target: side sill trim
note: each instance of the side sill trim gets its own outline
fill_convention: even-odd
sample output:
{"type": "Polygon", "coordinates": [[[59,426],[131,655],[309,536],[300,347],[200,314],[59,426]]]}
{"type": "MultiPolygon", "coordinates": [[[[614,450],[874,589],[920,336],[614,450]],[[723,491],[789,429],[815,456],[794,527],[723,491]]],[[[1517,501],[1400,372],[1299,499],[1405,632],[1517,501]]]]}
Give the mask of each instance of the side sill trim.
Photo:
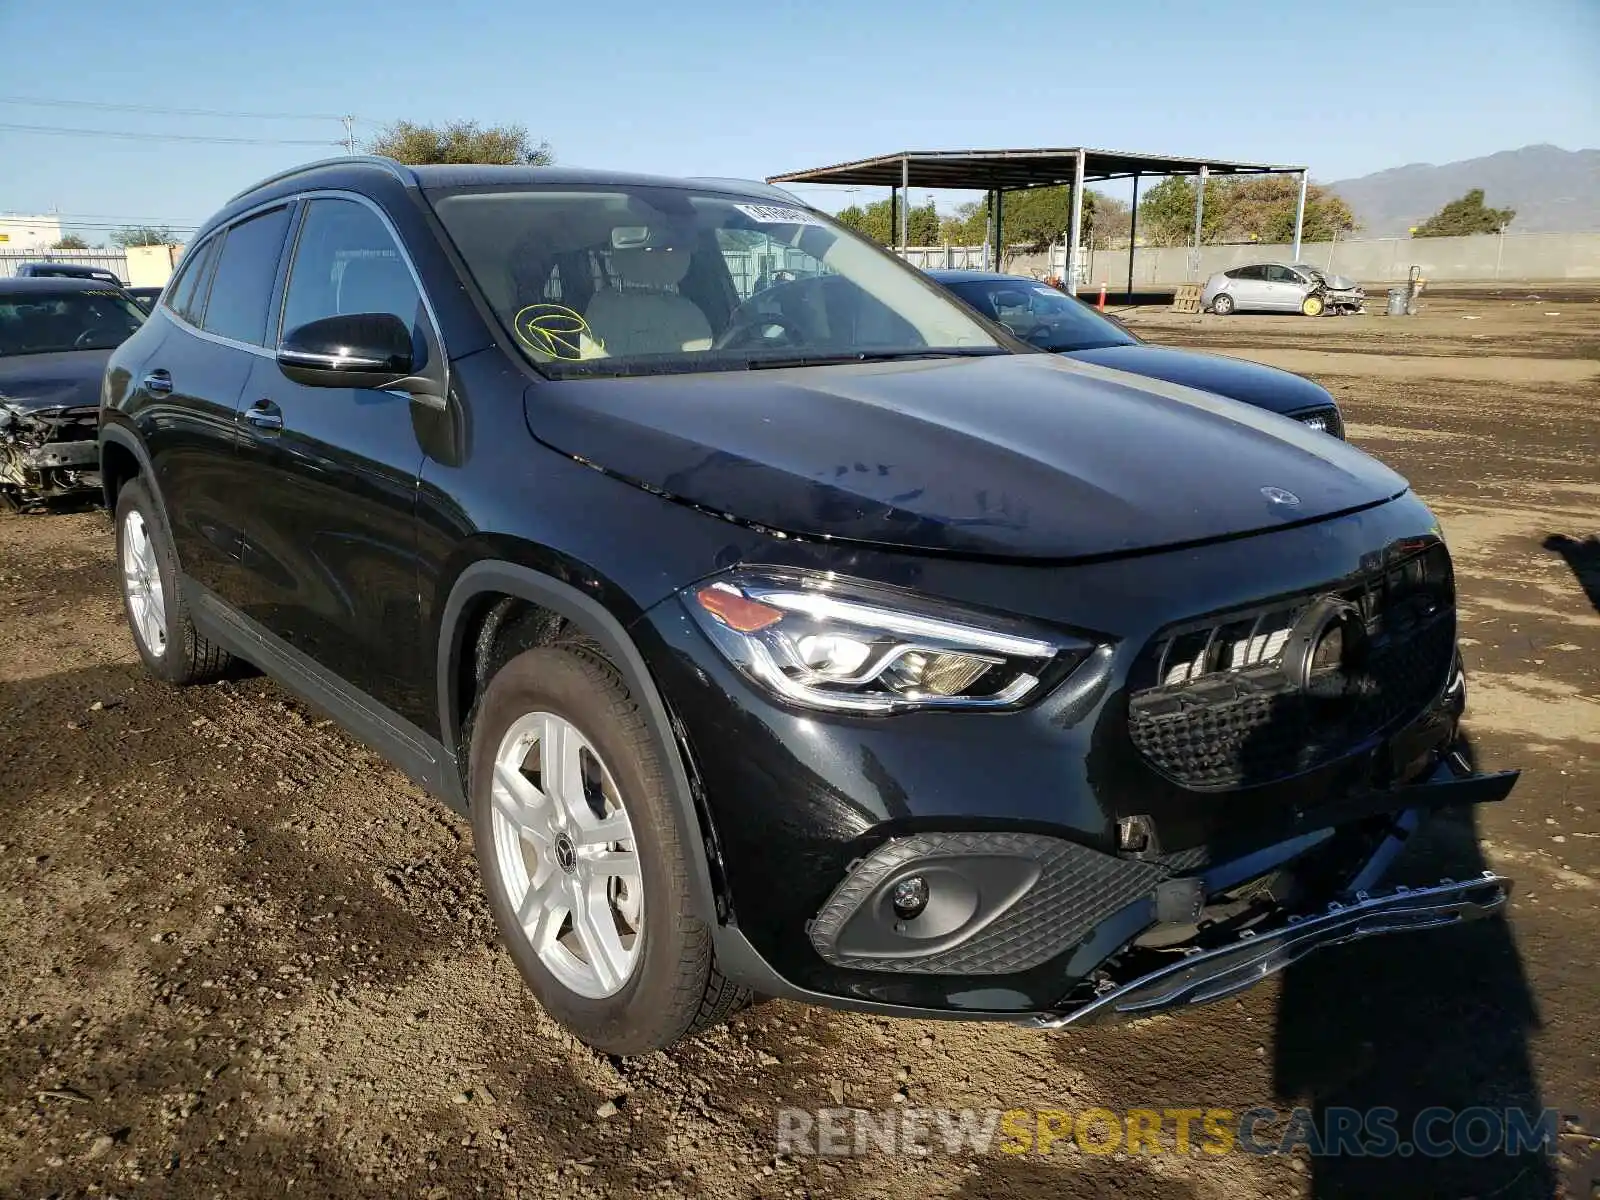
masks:
{"type": "Polygon", "coordinates": [[[372,747],[424,789],[464,816],[467,803],[458,782],[454,760],[437,740],[395,712],[337,678],[300,651],[233,608],[186,575],[182,581],[183,594],[195,624],[205,636],[262,669],[292,691],[324,711],[359,740],[372,747]]]}

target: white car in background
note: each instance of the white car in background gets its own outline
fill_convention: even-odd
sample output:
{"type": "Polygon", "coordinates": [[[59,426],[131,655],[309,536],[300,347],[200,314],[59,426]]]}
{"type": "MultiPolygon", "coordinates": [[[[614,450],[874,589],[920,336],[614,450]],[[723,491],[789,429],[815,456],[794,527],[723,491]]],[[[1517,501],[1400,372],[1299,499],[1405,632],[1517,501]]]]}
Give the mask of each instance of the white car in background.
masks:
{"type": "Polygon", "coordinates": [[[1309,317],[1328,313],[1361,312],[1365,301],[1364,291],[1354,281],[1341,276],[1331,276],[1309,264],[1250,264],[1211,275],[1201,293],[1202,309],[1222,316],[1237,312],[1298,312],[1309,317]]]}

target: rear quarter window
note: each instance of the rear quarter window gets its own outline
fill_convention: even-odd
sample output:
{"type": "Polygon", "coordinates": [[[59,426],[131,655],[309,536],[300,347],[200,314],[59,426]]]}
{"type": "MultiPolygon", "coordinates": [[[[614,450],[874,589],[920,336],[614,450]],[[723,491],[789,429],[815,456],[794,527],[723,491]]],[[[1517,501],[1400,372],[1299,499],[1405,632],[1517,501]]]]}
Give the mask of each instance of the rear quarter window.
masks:
{"type": "Polygon", "coordinates": [[[180,266],[178,276],[169,289],[167,303],[174,313],[193,324],[199,325],[211,262],[219,239],[213,236],[187,252],[180,266]]]}

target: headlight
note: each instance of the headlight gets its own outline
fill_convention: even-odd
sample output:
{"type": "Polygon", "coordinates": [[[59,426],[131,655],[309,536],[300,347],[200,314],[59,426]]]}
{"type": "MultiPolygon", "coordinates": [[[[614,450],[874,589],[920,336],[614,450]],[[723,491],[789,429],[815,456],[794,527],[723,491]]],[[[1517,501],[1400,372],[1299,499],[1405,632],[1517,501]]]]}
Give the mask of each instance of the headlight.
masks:
{"type": "Polygon", "coordinates": [[[1094,644],[1017,620],[973,611],[863,582],[799,574],[735,571],[681,593],[686,608],[722,653],[748,677],[791,704],[834,711],[873,714],[929,708],[1000,708],[1022,704],[1085,658],[1094,644]]]}

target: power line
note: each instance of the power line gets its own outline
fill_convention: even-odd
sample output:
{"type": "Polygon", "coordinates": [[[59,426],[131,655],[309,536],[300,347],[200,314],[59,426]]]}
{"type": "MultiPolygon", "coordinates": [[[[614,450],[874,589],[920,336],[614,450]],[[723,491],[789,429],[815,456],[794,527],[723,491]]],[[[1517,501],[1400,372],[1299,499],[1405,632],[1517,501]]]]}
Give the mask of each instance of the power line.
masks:
{"type": "Polygon", "coordinates": [[[103,137],[133,140],[164,141],[177,141],[201,143],[319,146],[344,146],[345,142],[341,140],[313,139],[287,139],[156,133],[35,125],[0,123],[0,131],[44,133],[73,136],[103,137]]]}
{"type": "Polygon", "coordinates": [[[10,222],[16,223],[24,218],[32,219],[39,216],[52,217],[70,223],[79,224],[112,221],[122,224],[180,225],[197,226],[186,218],[156,218],[142,217],[138,218],[124,217],[114,214],[96,214],[53,211],[37,214],[21,214],[8,211],[0,211],[0,223],[10,222]]]}
{"type": "Polygon", "coordinates": [[[0,103],[22,105],[83,108],[110,111],[138,112],[167,115],[217,117],[243,119],[260,119],[354,121],[360,118],[349,118],[344,114],[233,111],[198,108],[177,108],[137,104],[63,99],[34,98],[14,96],[0,96],[0,103]]]}
{"type": "Polygon", "coordinates": [[[62,226],[71,228],[98,231],[115,231],[126,228],[162,228],[177,232],[192,232],[200,227],[197,225],[178,225],[162,222],[153,222],[133,221],[117,223],[88,223],[72,221],[63,221],[62,226]]]}

